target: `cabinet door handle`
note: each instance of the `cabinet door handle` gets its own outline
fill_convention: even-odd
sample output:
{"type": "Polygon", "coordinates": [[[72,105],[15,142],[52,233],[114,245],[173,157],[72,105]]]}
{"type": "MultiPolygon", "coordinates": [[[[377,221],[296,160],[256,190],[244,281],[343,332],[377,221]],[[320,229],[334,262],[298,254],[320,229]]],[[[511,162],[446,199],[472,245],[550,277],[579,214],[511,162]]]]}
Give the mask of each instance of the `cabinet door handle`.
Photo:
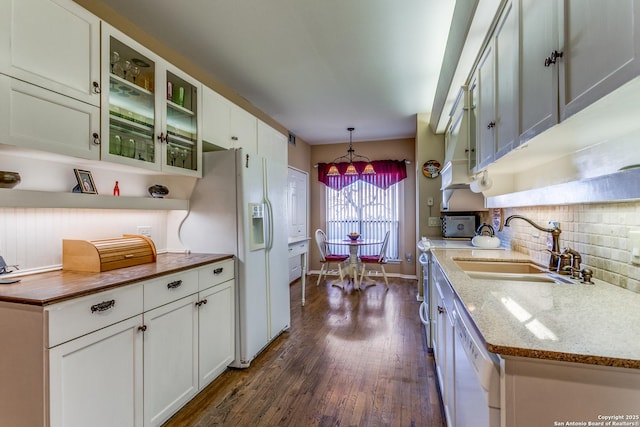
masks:
{"type": "Polygon", "coordinates": [[[142,325],[138,327],[138,331],[143,332],[145,332],[147,330],[147,326],[146,325],[142,325]]]}
{"type": "Polygon", "coordinates": [[[101,143],[101,141],[98,133],[94,132],[92,135],[93,139],[93,144],[96,145],[100,145],[101,143]]]}
{"type": "Polygon", "coordinates": [[[93,84],[93,92],[96,94],[100,94],[101,92],[100,86],[98,82],[94,81],[93,84]]]}
{"type": "Polygon", "coordinates": [[[220,268],[216,268],[213,270],[213,274],[216,275],[221,274],[223,271],[223,267],[218,267],[220,268]]]}
{"type": "Polygon", "coordinates": [[[487,128],[487,129],[491,129],[495,127],[496,123],[493,121],[492,121],[488,123],[487,128]]]}
{"type": "Polygon", "coordinates": [[[233,136],[232,135],[231,140],[236,141],[238,140],[238,137],[237,136],[233,136]]]}
{"type": "Polygon", "coordinates": [[[548,67],[553,64],[556,64],[557,60],[557,58],[562,58],[563,56],[563,52],[559,52],[556,50],[554,50],[549,57],[545,58],[544,63],[544,67],[548,67]]]}
{"type": "Polygon", "coordinates": [[[207,304],[207,299],[202,299],[204,300],[198,301],[194,304],[198,307],[199,307],[204,304],[207,304]]]}
{"type": "Polygon", "coordinates": [[[445,309],[443,307],[439,306],[437,306],[438,313],[441,314],[445,312],[445,309]]]}
{"type": "Polygon", "coordinates": [[[168,141],[167,137],[165,137],[163,132],[161,132],[161,133],[157,138],[162,144],[162,142],[166,142],[168,141]]]}
{"type": "Polygon", "coordinates": [[[182,280],[177,280],[172,282],[171,282],[167,284],[167,288],[170,289],[174,289],[180,287],[182,284],[182,280]]]}
{"type": "Polygon", "coordinates": [[[115,305],[115,300],[110,300],[108,301],[104,301],[100,303],[91,306],[91,313],[102,312],[112,309],[115,305]]]}

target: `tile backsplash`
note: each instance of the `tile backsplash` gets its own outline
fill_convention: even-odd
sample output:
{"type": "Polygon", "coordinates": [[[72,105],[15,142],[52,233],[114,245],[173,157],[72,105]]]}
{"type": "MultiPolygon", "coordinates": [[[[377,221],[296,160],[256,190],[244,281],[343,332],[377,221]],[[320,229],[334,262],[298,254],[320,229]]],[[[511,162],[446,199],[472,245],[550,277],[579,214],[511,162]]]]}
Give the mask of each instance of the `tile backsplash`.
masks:
{"type": "MultiPolygon", "coordinates": [[[[559,221],[561,231],[560,248],[570,247],[578,251],[582,256],[582,267],[592,269],[596,278],[640,294],[640,265],[631,264],[631,244],[628,236],[630,230],[640,230],[640,201],[630,202],[591,204],[582,204],[562,206],[521,207],[504,209],[504,217],[517,214],[527,217],[540,226],[546,227],[549,221],[559,221]]],[[[527,254],[535,261],[543,265],[548,265],[549,258],[548,245],[549,233],[541,232],[524,221],[515,220],[497,234],[503,242],[510,242],[511,249],[527,254]]]]}

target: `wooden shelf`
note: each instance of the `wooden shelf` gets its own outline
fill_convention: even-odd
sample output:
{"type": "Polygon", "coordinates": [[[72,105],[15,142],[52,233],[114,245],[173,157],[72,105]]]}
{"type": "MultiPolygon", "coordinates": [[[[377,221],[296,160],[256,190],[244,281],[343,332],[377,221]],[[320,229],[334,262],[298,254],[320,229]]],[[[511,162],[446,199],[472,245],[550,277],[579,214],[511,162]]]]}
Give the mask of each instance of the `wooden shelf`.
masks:
{"type": "Polygon", "coordinates": [[[176,199],[160,199],[148,197],[131,197],[125,196],[117,197],[109,195],[100,195],[92,194],[55,192],[28,190],[0,189],[0,208],[54,208],[107,209],[129,209],[152,210],[187,210],[189,205],[188,200],[176,199]]]}

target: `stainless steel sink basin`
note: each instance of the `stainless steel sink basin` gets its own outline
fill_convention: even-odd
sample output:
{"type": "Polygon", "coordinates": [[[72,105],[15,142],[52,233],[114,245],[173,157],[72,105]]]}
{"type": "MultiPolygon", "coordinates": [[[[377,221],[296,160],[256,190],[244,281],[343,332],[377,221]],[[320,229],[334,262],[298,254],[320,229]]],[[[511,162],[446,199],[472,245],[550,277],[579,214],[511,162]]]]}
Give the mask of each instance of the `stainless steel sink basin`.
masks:
{"type": "Polygon", "coordinates": [[[547,271],[533,263],[527,262],[491,261],[456,260],[456,263],[466,272],[469,277],[478,279],[489,280],[548,283],[574,283],[569,280],[547,271]]]}

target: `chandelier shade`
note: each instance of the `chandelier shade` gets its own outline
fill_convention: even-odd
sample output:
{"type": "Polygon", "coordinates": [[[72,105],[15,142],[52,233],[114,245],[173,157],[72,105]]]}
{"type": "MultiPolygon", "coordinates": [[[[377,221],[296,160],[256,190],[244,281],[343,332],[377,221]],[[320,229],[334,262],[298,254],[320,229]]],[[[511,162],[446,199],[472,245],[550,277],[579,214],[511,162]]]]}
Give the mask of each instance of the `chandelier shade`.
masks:
{"type": "Polygon", "coordinates": [[[360,174],[367,175],[372,175],[376,173],[375,169],[369,158],[361,155],[355,154],[355,151],[352,146],[352,132],[356,129],[352,127],[346,129],[350,132],[349,148],[346,155],[341,156],[333,160],[330,164],[329,170],[327,171],[326,176],[340,176],[341,174],[336,164],[341,160],[345,160],[348,161],[348,165],[343,174],[347,176],[356,176],[360,174]],[[362,159],[366,160],[366,164],[360,173],[354,164],[354,160],[362,159]]]}

